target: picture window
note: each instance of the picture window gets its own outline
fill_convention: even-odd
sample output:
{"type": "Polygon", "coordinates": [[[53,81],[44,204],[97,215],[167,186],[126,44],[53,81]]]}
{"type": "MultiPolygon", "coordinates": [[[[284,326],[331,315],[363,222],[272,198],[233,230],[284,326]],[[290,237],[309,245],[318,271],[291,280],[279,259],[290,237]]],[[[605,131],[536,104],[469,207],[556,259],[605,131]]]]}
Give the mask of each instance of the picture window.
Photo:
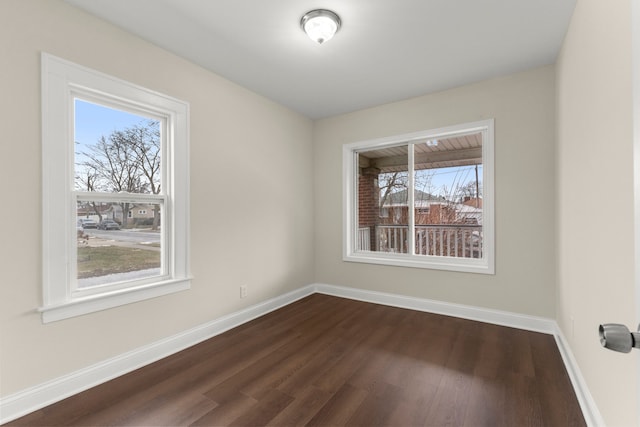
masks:
{"type": "Polygon", "coordinates": [[[493,274],[494,270],[493,225],[493,120],[483,121],[376,140],[353,143],[344,146],[345,223],[344,260],[349,261],[493,274]]]}

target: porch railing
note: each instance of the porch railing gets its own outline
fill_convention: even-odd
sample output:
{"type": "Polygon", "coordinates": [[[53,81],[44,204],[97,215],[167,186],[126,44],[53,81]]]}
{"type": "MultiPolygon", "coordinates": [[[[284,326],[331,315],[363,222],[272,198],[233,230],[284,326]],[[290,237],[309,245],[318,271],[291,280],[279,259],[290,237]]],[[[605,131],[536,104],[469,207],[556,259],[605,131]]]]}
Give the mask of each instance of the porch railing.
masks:
{"type": "Polygon", "coordinates": [[[370,227],[362,227],[358,229],[357,240],[357,250],[362,251],[371,251],[371,236],[370,227]]]}
{"type": "MultiPolygon", "coordinates": [[[[420,255],[443,256],[465,258],[482,258],[482,225],[470,225],[456,224],[454,225],[415,225],[415,253],[420,255]]],[[[377,238],[376,251],[404,253],[408,253],[407,242],[408,225],[381,225],[376,227],[376,234],[377,238]]]]}

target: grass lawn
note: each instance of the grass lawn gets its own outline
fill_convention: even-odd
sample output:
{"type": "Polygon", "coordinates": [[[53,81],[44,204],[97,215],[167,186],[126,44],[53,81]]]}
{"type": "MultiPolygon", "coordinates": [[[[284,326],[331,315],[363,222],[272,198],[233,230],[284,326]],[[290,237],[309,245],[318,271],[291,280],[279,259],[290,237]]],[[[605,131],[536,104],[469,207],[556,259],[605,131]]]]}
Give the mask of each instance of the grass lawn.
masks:
{"type": "Polygon", "coordinates": [[[160,267],[161,263],[161,255],[159,251],[146,250],[137,248],[132,248],[116,246],[105,246],[101,247],[78,247],[78,278],[81,279],[91,277],[102,276],[115,273],[120,273],[160,267]]]}

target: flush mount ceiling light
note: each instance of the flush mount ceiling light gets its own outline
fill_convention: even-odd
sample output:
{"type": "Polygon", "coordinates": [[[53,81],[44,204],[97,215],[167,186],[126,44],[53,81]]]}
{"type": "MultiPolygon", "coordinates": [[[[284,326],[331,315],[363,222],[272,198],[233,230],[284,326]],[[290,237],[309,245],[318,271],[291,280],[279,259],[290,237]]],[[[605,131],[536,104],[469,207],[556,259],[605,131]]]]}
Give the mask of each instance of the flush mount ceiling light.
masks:
{"type": "Polygon", "coordinates": [[[310,38],[319,44],[321,44],[332,38],[339,29],[341,25],[341,21],[338,15],[330,10],[320,9],[316,9],[307,13],[301,18],[300,25],[310,38]]]}

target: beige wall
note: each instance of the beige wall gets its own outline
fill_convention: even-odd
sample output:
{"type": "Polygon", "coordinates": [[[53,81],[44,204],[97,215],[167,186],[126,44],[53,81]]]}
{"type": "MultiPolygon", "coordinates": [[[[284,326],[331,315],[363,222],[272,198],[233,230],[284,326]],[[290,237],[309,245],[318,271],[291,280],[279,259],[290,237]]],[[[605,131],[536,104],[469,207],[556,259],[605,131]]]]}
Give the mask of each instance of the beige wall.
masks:
{"type": "Polygon", "coordinates": [[[530,71],[323,120],[316,122],[314,146],[316,222],[316,282],[348,286],[546,317],[555,316],[554,179],[554,67],[549,66],[530,71]],[[480,120],[495,117],[496,275],[487,275],[342,262],[342,144],[480,120]]]}
{"type": "Polygon", "coordinates": [[[0,393],[3,397],[188,329],[242,308],[313,282],[343,285],[558,319],[599,408],[609,425],[633,425],[636,420],[636,358],[602,350],[597,340],[597,325],[607,320],[635,325],[634,291],[630,17],[628,1],[579,0],[558,64],[312,123],[305,118],[57,0],[1,0],[0,5],[0,113],[3,118],[0,164],[5,204],[0,220],[3,225],[0,261],[4,273],[0,290],[0,393]],[[190,102],[191,108],[191,244],[193,285],[192,290],[43,326],[35,309],[41,304],[40,63],[41,50],[190,102]],[[496,274],[492,276],[342,262],[342,145],[346,143],[491,118],[495,120],[496,184],[496,274]],[[249,298],[240,301],[238,287],[243,283],[249,286],[249,298]]]}
{"type": "Polygon", "coordinates": [[[4,205],[0,219],[2,230],[0,260],[3,274],[0,289],[0,391],[3,397],[188,329],[237,310],[313,282],[312,121],[57,0],[1,0],[0,5],[0,115],[3,119],[0,164],[4,205]],[[189,102],[191,110],[191,245],[193,281],[192,290],[43,326],[35,310],[41,303],[40,50],[189,102]],[[239,285],[248,284],[249,298],[239,300],[239,285]]]}
{"type": "Polygon", "coordinates": [[[602,350],[597,338],[598,324],[606,322],[625,323],[633,327],[637,321],[634,301],[633,188],[631,88],[631,26],[630,1],[603,2],[599,0],[579,0],[557,64],[557,108],[558,114],[557,159],[558,288],[557,319],[572,348],[577,361],[607,425],[614,426],[636,425],[637,419],[637,357],[602,350]]]}

